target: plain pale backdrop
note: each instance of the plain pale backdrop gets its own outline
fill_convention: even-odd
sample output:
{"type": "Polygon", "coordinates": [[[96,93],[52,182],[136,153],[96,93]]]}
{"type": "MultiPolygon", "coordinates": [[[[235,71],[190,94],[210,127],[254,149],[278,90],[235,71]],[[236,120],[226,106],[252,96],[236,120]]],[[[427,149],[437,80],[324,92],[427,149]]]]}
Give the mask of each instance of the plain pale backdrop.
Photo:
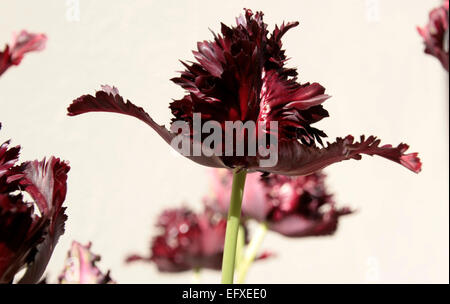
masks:
{"type": "MultiPolygon", "coordinates": [[[[276,253],[276,258],[255,264],[247,280],[253,283],[403,283],[435,282],[449,283],[449,174],[448,75],[436,59],[423,53],[423,43],[414,27],[425,24],[429,10],[440,1],[381,0],[221,1],[94,1],[80,0],[80,21],[67,18],[68,2],[62,0],[20,1],[0,1],[0,45],[11,41],[11,32],[23,29],[47,33],[49,40],[45,51],[27,55],[21,65],[10,69],[0,79],[0,120],[3,124],[0,136],[1,141],[11,138],[23,147],[22,160],[41,158],[52,154],[71,161],[68,184],[66,232],[60,240],[48,268],[49,282],[56,281],[71,241],[93,242],[93,251],[103,256],[99,266],[104,270],[111,269],[113,278],[122,283],[182,283],[191,281],[192,273],[168,275],[158,273],[154,265],[141,263],[126,266],[123,259],[130,253],[147,253],[150,237],[156,233],[153,226],[156,216],[165,208],[179,206],[184,203],[197,209],[201,209],[201,199],[208,191],[207,169],[171,153],[168,145],[152,130],[136,119],[113,114],[95,113],[72,118],[66,116],[66,109],[73,99],[83,94],[93,93],[103,84],[116,85],[124,97],[145,108],[158,122],[167,124],[171,117],[167,104],[184,92],[168,80],[183,68],[177,59],[193,59],[191,51],[199,40],[212,39],[209,29],[220,30],[220,21],[230,25],[244,7],[263,11],[270,29],[284,21],[300,21],[300,26],[290,31],[284,39],[290,66],[299,67],[300,81],[316,81],[321,83],[333,97],[324,103],[331,116],[318,124],[331,138],[347,135],[378,135],[384,143],[408,143],[423,159],[423,171],[417,175],[396,164],[380,158],[364,157],[362,161],[348,161],[328,167],[328,183],[338,202],[359,209],[356,214],[343,218],[335,236],[292,240],[271,233],[262,246],[276,253]]],[[[201,282],[220,282],[219,272],[205,271],[201,282]]]]}

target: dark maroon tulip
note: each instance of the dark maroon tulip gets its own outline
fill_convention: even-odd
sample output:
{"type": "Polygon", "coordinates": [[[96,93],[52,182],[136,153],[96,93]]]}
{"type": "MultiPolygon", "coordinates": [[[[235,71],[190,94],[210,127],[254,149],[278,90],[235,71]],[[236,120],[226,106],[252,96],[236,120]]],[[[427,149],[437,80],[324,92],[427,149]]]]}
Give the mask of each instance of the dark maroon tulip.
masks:
{"type": "Polygon", "coordinates": [[[54,157],[41,161],[28,161],[17,166],[20,147],[9,148],[9,142],[5,142],[0,147],[0,283],[7,283],[12,281],[16,273],[23,268],[28,267],[20,283],[35,283],[39,281],[48,263],[52,253],[60,236],[64,233],[64,223],[67,217],[64,212],[66,208],[62,207],[65,197],[67,188],[66,186],[67,174],[70,168],[66,162],[54,157]],[[34,208],[39,209],[39,215],[35,212],[34,208]],[[32,201],[27,200],[26,196],[31,197],[32,201]]]}
{"type": "Polygon", "coordinates": [[[425,46],[425,53],[435,56],[441,63],[444,68],[449,72],[449,1],[447,0],[442,2],[441,6],[434,9],[429,13],[429,19],[428,24],[423,27],[424,28],[417,27],[419,34],[423,37],[425,46]]]}
{"type": "MultiPolygon", "coordinates": [[[[216,121],[225,134],[225,122],[249,122],[266,127],[272,122],[278,122],[278,131],[268,130],[262,133],[243,130],[235,135],[234,142],[243,143],[250,139],[261,147],[258,140],[264,137],[275,137],[278,159],[274,166],[264,167],[260,162],[265,159],[258,150],[256,156],[247,153],[242,156],[224,156],[223,143],[208,147],[223,153],[221,157],[217,152],[211,155],[204,154],[187,157],[200,164],[211,167],[234,168],[245,168],[251,171],[260,171],[286,175],[306,175],[340,161],[350,159],[360,159],[362,154],[377,155],[398,163],[415,172],[420,172],[421,166],[417,153],[405,154],[408,147],[405,143],[394,147],[388,145],[380,146],[380,141],[371,135],[367,139],[362,135],[360,142],[355,142],[353,137],[337,138],[335,142],[321,148],[317,146],[316,142],[321,145],[325,133],[311,126],[329,114],[321,105],[329,96],[325,94],[325,88],[317,83],[298,83],[296,69],[285,67],[287,59],[280,40],[288,30],[297,26],[297,22],[278,25],[270,35],[261,12],[254,14],[247,9],[244,16],[239,16],[236,27],[228,27],[222,23],[221,35],[214,35],[214,41],[204,41],[197,44],[198,50],[193,52],[197,62],[183,64],[187,69],[172,81],[186,90],[186,96],[171,103],[170,108],[174,117],[172,124],[176,121],[187,122],[191,133],[186,135],[192,147],[203,143],[205,133],[196,139],[199,132],[194,128],[194,113],[200,113],[201,122],[216,121]]],[[[113,112],[134,116],[149,125],[168,143],[181,132],[172,132],[159,125],[142,109],[123,99],[116,88],[104,85],[95,95],[84,95],[74,100],[68,109],[68,115],[73,116],[89,112],[113,112]]]]}
{"type": "Polygon", "coordinates": [[[26,53],[36,51],[40,51],[44,49],[46,44],[47,38],[45,34],[38,34],[30,33],[24,30],[17,35],[15,34],[13,38],[13,42],[10,46],[6,45],[5,49],[2,51],[0,51],[0,75],[4,73],[7,69],[13,65],[19,65],[25,54],[26,53]]]}
{"type": "Polygon", "coordinates": [[[101,260],[100,256],[91,252],[91,243],[83,245],[75,241],[73,241],[65,262],[64,269],[58,278],[59,284],[109,284],[116,283],[111,279],[109,270],[105,275],[97,266],[96,263],[101,260]]]}
{"type": "Polygon", "coordinates": [[[179,272],[194,269],[206,268],[220,270],[222,258],[225,236],[226,220],[220,216],[216,216],[208,210],[202,213],[198,214],[186,208],[165,210],[159,217],[157,223],[157,227],[161,228],[161,233],[152,240],[151,249],[151,256],[147,257],[136,255],[130,256],[127,260],[128,262],[142,260],[154,262],[157,266],[159,271],[168,272],[179,272]]]}
{"type": "MultiPolygon", "coordinates": [[[[221,270],[226,226],[226,219],[218,212],[213,211],[211,208],[207,208],[201,213],[196,213],[185,207],[180,208],[167,209],[159,216],[156,226],[161,229],[160,233],[152,239],[149,256],[143,256],[136,254],[129,256],[126,260],[127,262],[142,261],[146,261],[155,263],[159,271],[166,272],[180,272],[189,270],[206,268],[216,270],[221,270]]],[[[255,259],[261,260],[275,256],[271,251],[265,251],[255,259]]],[[[245,242],[248,243],[246,226],[244,226],[245,236],[245,242]]]]}
{"type": "MultiPolygon", "coordinates": [[[[307,176],[291,177],[279,175],[262,176],[258,173],[250,174],[247,177],[242,206],[242,213],[244,218],[252,218],[258,221],[267,223],[270,229],[286,236],[295,237],[315,236],[332,234],[336,231],[339,217],[352,212],[349,208],[336,208],[332,195],[327,192],[325,184],[325,176],[321,171],[307,176]]],[[[206,204],[222,213],[227,214],[228,210],[232,176],[229,171],[217,169],[211,172],[213,181],[211,195],[206,200],[206,204]]]]}

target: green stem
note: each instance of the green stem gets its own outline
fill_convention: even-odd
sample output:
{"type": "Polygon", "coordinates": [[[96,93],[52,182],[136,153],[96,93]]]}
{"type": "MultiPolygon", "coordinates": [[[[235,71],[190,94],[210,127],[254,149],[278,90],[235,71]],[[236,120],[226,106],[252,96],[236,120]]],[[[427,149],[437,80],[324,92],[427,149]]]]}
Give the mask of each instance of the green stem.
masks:
{"type": "Polygon", "coordinates": [[[223,257],[222,264],[222,284],[232,284],[234,275],[236,252],[238,233],[240,223],[241,207],[245,183],[246,173],[247,173],[245,169],[235,169],[233,173],[233,180],[227,222],[223,257]]]}
{"type": "Polygon", "coordinates": [[[237,282],[240,283],[244,283],[247,274],[250,267],[255,259],[259,249],[267,232],[268,228],[267,223],[261,222],[258,229],[255,234],[252,238],[245,252],[244,257],[240,264],[237,282]]]}
{"type": "Polygon", "coordinates": [[[242,261],[244,253],[245,245],[245,231],[243,225],[241,225],[239,226],[237,242],[236,254],[235,267],[235,271],[239,271],[240,262],[242,261]]]}

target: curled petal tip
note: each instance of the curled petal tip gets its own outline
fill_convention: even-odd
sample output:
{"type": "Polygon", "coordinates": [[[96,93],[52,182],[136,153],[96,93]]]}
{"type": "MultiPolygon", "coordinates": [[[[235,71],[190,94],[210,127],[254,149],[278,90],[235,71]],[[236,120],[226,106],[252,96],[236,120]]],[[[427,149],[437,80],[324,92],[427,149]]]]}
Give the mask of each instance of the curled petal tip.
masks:
{"type": "Polygon", "coordinates": [[[102,91],[106,93],[114,96],[119,95],[119,90],[114,86],[110,87],[112,86],[106,85],[101,85],[101,87],[102,91]]]}
{"type": "Polygon", "coordinates": [[[422,172],[421,171],[422,167],[422,163],[419,157],[417,152],[413,153],[407,154],[406,155],[402,155],[400,159],[400,163],[407,168],[416,173],[422,172]]]}

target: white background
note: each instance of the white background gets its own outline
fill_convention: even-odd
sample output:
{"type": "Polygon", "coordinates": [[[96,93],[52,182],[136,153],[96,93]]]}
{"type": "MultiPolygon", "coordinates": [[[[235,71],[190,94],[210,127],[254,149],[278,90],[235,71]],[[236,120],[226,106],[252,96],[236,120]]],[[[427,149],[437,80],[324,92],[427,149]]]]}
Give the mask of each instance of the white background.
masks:
{"type": "MultiPolygon", "coordinates": [[[[101,83],[117,86],[123,96],[144,107],[158,122],[167,124],[171,117],[168,105],[172,98],[180,98],[184,91],[169,81],[182,67],[178,59],[194,59],[190,52],[199,40],[212,39],[208,27],[218,32],[220,20],[229,25],[244,7],[263,11],[270,29],[284,21],[300,21],[300,26],[290,31],[283,40],[291,66],[299,67],[300,81],[319,81],[333,97],[324,103],[331,116],[317,125],[333,139],[337,136],[371,134],[379,136],[383,143],[409,143],[412,151],[420,152],[424,170],[418,175],[384,159],[367,157],[360,161],[347,161],[328,168],[328,183],[338,202],[358,208],[358,213],[343,219],[336,234],[331,237],[292,239],[270,234],[265,241],[264,248],[274,251],[278,257],[254,265],[249,274],[249,283],[306,283],[449,282],[448,74],[434,57],[424,55],[422,41],[415,28],[426,23],[428,11],[440,1],[367,1],[363,0],[327,1],[141,1],[80,0],[80,21],[71,21],[66,16],[68,7],[64,0],[20,1],[0,1],[0,43],[10,42],[12,31],[26,30],[46,33],[49,38],[47,48],[41,53],[29,54],[19,67],[10,68],[0,79],[0,120],[3,124],[0,140],[10,139],[23,147],[22,160],[40,158],[53,154],[71,162],[66,203],[69,220],[48,269],[50,281],[54,281],[62,266],[70,241],[93,242],[93,250],[102,255],[101,269],[112,269],[112,276],[120,283],[179,283],[191,281],[191,273],[170,275],[158,273],[153,264],[124,265],[124,258],[130,253],[147,253],[155,219],[164,208],[175,207],[185,203],[200,210],[202,197],[208,190],[206,168],[172,154],[169,147],[148,127],[136,119],[112,114],[94,113],[72,118],[66,116],[66,108],[75,97],[98,90],[101,83]]],[[[220,282],[219,272],[205,271],[202,282],[220,282]]]]}

